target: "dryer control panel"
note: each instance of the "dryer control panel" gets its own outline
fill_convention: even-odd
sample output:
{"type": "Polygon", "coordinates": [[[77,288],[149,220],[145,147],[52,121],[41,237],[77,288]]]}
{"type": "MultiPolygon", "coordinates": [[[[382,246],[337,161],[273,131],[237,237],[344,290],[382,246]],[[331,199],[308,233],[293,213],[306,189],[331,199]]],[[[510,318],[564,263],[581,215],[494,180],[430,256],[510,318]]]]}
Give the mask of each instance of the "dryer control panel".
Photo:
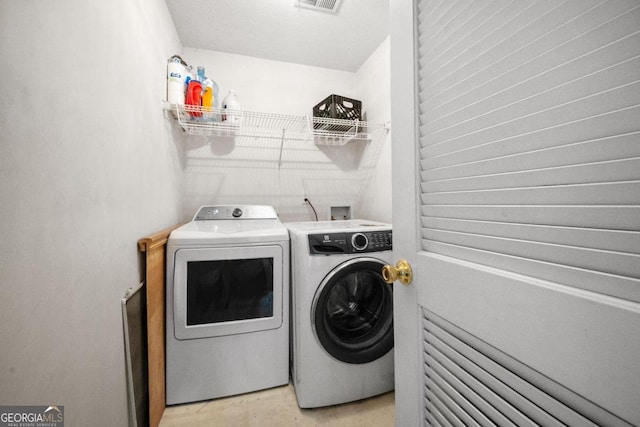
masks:
{"type": "Polygon", "coordinates": [[[253,219],[277,219],[278,217],[274,208],[270,206],[260,205],[218,205],[216,206],[201,206],[192,221],[215,220],[253,219]]]}
{"type": "Polygon", "coordinates": [[[349,254],[358,253],[376,252],[392,250],[392,230],[385,230],[383,231],[369,231],[342,233],[333,233],[311,234],[308,237],[310,254],[315,255],[349,254]]]}

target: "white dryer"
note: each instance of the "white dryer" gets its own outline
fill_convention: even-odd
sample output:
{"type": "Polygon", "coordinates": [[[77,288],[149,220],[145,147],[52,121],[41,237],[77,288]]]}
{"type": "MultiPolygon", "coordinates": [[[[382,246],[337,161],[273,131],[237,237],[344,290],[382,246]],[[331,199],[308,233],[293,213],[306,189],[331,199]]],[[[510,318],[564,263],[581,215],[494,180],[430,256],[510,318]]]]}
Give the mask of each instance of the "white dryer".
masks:
{"type": "Polygon", "coordinates": [[[291,239],[291,331],[291,376],[300,408],[320,407],[358,400],[393,390],[394,386],[393,349],[393,300],[392,287],[385,283],[381,274],[382,267],[392,261],[392,225],[361,220],[286,223],[291,239]]]}
{"type": "Polygon", "coordinates": [[[166,404],[174,404],[203,400],[242,393],[287,384],[289,379],[289,292],[289,238],[287,230],[279,220],[274,209],[269,206],[203,206],[191,221],[170,233],[167,246],[166,321],[166,404]]]}

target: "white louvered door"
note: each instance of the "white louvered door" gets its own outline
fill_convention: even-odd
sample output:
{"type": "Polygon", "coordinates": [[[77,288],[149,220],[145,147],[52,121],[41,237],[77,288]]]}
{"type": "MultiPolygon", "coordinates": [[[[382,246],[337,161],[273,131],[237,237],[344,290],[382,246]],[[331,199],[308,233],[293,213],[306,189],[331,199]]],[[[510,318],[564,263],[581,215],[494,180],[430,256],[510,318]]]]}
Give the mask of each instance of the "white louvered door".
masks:
{"type": "Polygon", "coordinates": [[[416,277],[410,286],[394,284],[396,341],[396,426],[421,425],[551,425],[588,426],[640,425],[640,2],[636,0],[445,0],[391,0],[392,115],[394,256],[410,260],[416,277]]]}

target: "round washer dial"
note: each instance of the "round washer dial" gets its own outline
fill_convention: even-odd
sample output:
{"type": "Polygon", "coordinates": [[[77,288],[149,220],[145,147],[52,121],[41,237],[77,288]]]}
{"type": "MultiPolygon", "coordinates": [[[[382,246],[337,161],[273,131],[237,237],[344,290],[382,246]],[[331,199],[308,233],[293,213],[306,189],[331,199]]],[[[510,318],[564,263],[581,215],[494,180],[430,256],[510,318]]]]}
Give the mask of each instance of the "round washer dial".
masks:
{"type": "Polygon", "coordinates": [[[369,241],[366,235],[362,233],[354,233],[352,236],[351,241],[352,245],[356,250],[361,251],[367,248],[369,243],[369,241]]]}

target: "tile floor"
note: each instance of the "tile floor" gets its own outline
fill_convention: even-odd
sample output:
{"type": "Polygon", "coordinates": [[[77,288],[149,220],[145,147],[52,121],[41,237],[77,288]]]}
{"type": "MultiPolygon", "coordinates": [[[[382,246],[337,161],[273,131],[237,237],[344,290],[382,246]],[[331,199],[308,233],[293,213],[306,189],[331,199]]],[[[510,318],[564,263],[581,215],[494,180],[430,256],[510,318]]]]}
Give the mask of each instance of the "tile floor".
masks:
{"type": "Polygon", "coordinates": [[[297,404],[293,387],[290,383],[289,385],[241,395],[190,404],[166,407],[159,427],[195,426],[250,427],[289,427],[321,426],[340,427],[392,427],[394,423],[394,393],[390,392],[382,395],[355,402],[323,408],[300,409],[297,404]]]}

